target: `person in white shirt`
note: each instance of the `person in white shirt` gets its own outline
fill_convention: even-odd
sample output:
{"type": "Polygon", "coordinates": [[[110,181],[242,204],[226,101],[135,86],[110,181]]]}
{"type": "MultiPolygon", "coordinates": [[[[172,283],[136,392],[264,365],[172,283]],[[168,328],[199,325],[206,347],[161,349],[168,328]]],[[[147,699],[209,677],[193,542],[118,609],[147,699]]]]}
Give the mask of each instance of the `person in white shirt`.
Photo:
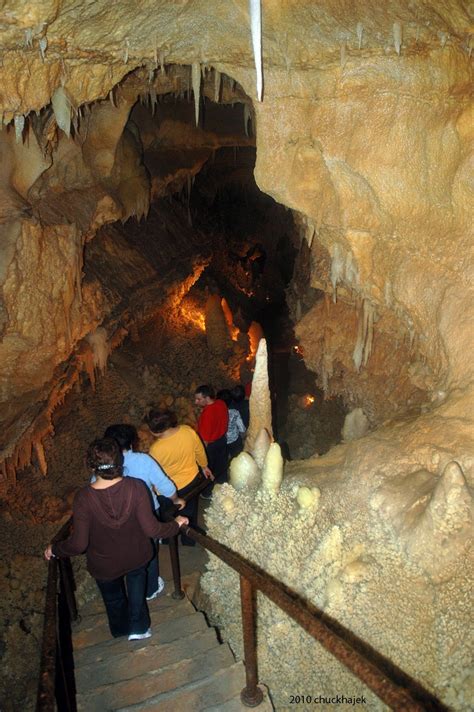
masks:
{"type": "Polygon", "coordinates": [[[243,437],[246,431],[245,427],[240,414],[238,410],[232,407],[232,396],[230,390],[224,389],[217,393],[217,398],[225,402],[228,408],[229,418],[226,436],[228,458],[231,459],[237,456],[243,449],[243,437]]]}

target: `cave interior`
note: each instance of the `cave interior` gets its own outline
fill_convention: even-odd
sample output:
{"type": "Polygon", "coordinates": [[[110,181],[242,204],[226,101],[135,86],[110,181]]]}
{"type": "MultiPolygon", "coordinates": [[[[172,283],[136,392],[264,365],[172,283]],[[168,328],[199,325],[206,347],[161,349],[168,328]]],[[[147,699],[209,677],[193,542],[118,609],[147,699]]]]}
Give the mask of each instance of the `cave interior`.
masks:
{"type": "MultiPolygon", "coordinates": [[[[0,133],[0,531],[6,555],[2,559],[2,698],[16,680],[15,705],[29,705],[35,691],[45,572],[37,541],[46,542],[69,516],[77,488],[85,485],[84,448],[113,421],[139,427],[142,450],[152,441],[143,419],[151,404],[175,410],[181,423],[196,425],[193,391],[202,382],[219,388],[251,383],[260,338],[267,342],[271,431],[285,461],[283,482],[272,493],[262,485],[249,495],[227,484],[216,493],[205,519],[211,535],[258,564],[398,663],[448,706],[465,711],[474,705],[469,593],[473,588],[472,4],[461,1],[402,4],[391,0],[382,8],[336,1],[280,4],[262,0],[264,59],[259,66],[247,3],[157,3],[156,27],[167,28],[162,42],[155,37],[146,2],[133,22],[118,2],[118,14],[98,17],[85,3],[82,24],[68,2],[32,6],[30,17],[20,2],[0,25],[3,89],[0,133]],[[394,613],[390,627],[380,625],[388,607],[394,613]],[[105,16],[113,30],[107,38],[100,28],[105,16]]],[[[352,684],[349,674],[311,641],[302,661],[297,653],[299,635],[268,607],[259,612],[260,668],[282,710],[293,688],[307,679],[328,691],[352,684]],[[314,671],[309,659],[324,655],[324,670],[314,671]]],[[[233,578],[215,564],[202,576],[210,617],[240,657],[239,606],[233,578]]],[[[91,595],[82,561],[74,562],[81,600],[91,595]]]]}

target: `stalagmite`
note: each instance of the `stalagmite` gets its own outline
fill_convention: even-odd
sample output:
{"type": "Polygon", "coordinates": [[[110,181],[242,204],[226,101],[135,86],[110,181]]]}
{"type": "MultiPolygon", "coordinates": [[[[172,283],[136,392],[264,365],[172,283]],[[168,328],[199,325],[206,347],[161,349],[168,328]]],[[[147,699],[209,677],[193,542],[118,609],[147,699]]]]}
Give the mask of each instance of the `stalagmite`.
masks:
{"type": "Polygon", "coordinates": [[[257,464],[248,452],[242,452],[230,462],[230,484],[237,490],[252,490],[257,489],[261,481],[261,475],[257,464]]]}
{"type": "Polygon", "coordinates": [[[259,343],[256,355],[255,369],[252,382],[252,389],[250,399],[250,421],[246,439],[245,449],[251,452],[258,435],[262,429],[266,429],[272,438],[273,437],[272,424],[272,415],[270,394],[268,376],[268,367],[267,346],[266,341],[263,337],[259,343]]]}
{"type": "Polygon", "coordinates": [[[195,114],[195,118],[196,126],[200,125],[199,124],[199,114],[200,98],[201,76],[200,63],[192,63],[192,85],[194,97],[195,114]]]}
{"type": "Polygon", "coordinates": [[[262,489],[265,491],[274,495],[279,492],[283,476],[284,463],[279,443],[274,442],[270,446],[265,459],[262,474],[262,489]]]}
{"type": "Polygon", "coordinates": [[[258,101],[262,101],[263,81],[262,54],[261,18],[261,0],[249,0],[249,4],[251,28],[252,42],[256,72],[256,83],[257,97],[258,101]]]}
{"type": "Polygon", "coordinates": [[[321,494],[319,488],[315,487],[311,488],[304,486],[298,488],[296,499],[300,509],[300,514],[304,516],[310,510],[316,511],[318,507],[321,494]]]}
{"type": "Polygon", "coordinates": [[[366,435],[369,428],[369,422],[365,414],[361,408],[356,408],[346,415],[341,433],[343,441],[346,442],[358,439],[366,435]]]}
{"type": "Polygon", "coordinates": [[[110,349],[108,342],[107,333],[103,327],[98,327],[95,331],[88,334],[87,339],[92,348],[94,365],[95,369],[103,373],[105,372],[110,349]]]}
{"type": "Polygon", "coordinates": [[[258,433],[251,451],[251,454],[258,467],[262,470],[264,463],[267,453],[272,442],[272,438],[266,428],[262,428],[260,432],[258,433]]]}
{"type": "Polygon", "coordinates": [[[398,22],[393,23],[393,33],[394,45],[397,55],[400,55],[401,48],[402,42],[402,25],[398,22]]]}
{"type": "Polygon", "coordinates": [[[231,347],[231,342],[227,325],[220,298],[218,295],[211,295],[206,302],[205,313],[205,326],[207,343],[210,353],[220,356],[224,356],[227,350],[231,347]]]}
{"type": "Polygon", "coordinates": [[[70,136],[71,118],[71,104],[67,95],[63,87],[58,87],[51,98],[51,102],[57,126],[69,137],[70,136]]]}

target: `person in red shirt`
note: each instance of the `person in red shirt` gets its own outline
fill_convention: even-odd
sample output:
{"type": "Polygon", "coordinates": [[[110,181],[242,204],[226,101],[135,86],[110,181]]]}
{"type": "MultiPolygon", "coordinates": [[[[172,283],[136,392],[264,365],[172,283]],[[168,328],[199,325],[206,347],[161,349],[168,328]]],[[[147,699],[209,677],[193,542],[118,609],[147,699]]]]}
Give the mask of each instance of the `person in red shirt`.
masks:
{"type": "MultiPolygon", "coordinates": [[[[206,448],[209,467],[214,476],[217,483],[223,483],[227,478],[227,466],[228,462],[227,453],[226,435],[228,426],[228,410],[226,405],[222,400],[216,399],[213,388],[208,385],[200,385],[195,392],[195,404],[201,411],[198,420],[198,432],[206,448]]],[[[214,483],[210,483],[200,496],[206,499],[210,499],[214,483]]]]}

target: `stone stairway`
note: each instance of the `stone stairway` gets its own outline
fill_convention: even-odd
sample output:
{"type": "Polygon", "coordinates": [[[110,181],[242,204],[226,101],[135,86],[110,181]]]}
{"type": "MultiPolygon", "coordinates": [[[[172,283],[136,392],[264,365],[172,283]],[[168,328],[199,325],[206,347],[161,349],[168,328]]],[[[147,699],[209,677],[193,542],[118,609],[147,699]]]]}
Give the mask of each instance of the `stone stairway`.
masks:
{"type": "MultiPolygon", "coordinates": [[[[169,593],[149,603],[153,634],[151,638],[140,641],[129,642],[126,638],[114,639],[110,637],[102,602],[96,599],[81,610],[81,622],[73,629],[73,639],[78,712],[94,712],[139,710],[167,712],[238,712],[249,709],[240,702],[240,693],[245,684],[244,663],[236,662],[228,645],[219,642],[215,629],[208,626],[204,615],[196,610],[188,598],[176,602],[169,593]]],[[[274,710],[263,687],[264,701],[257,709],[266,712],[274,710]]]]}

